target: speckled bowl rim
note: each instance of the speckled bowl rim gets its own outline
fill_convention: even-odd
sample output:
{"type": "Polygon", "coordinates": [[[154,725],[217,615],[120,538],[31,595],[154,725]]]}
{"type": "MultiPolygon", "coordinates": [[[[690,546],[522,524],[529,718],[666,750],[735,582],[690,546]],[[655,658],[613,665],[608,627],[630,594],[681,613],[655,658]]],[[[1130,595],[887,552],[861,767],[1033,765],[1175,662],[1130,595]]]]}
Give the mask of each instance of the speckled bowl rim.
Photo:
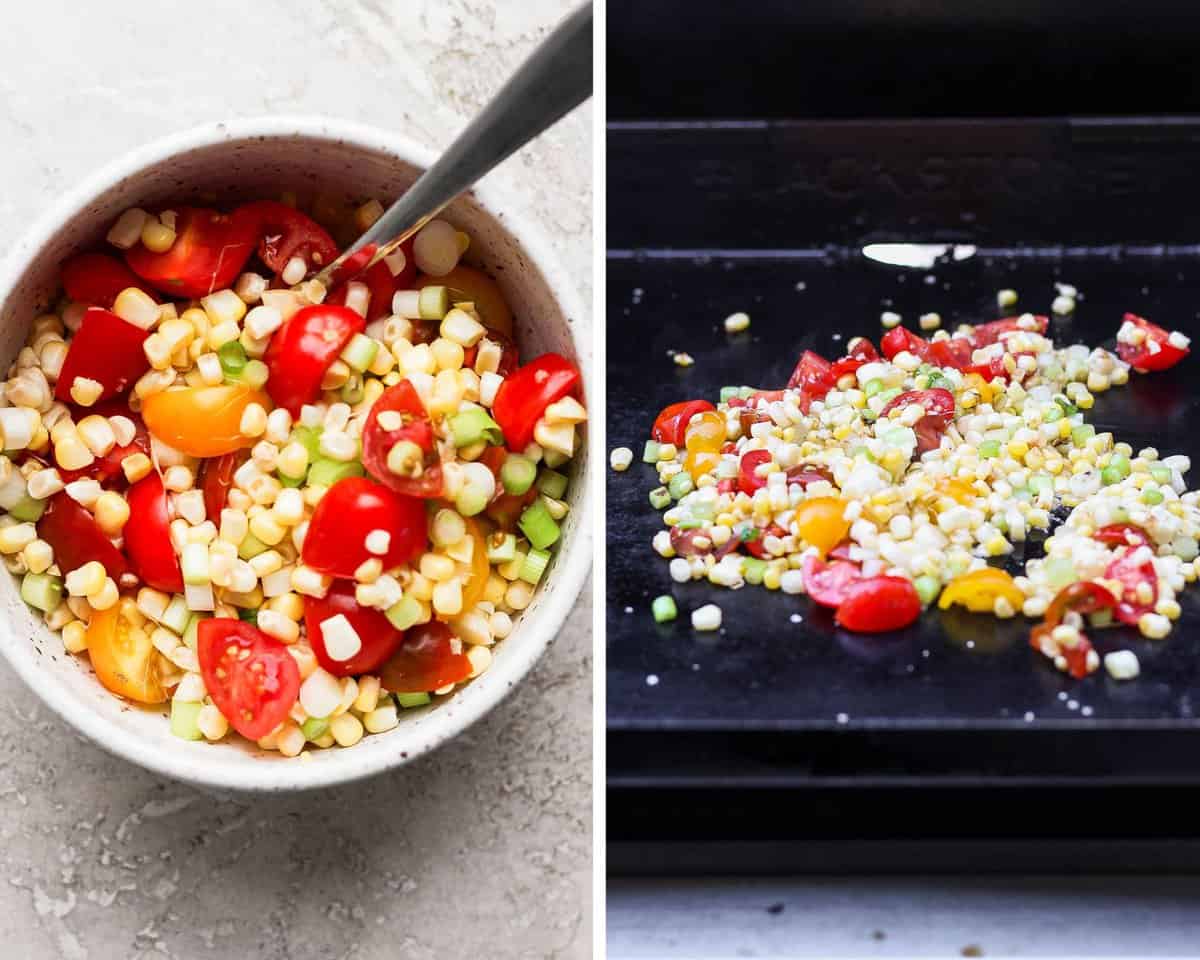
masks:
{"type": "MultiPolygon", "coordinates": [[[[566,621],[592,566],[592,484],[589,470],[581,470],[578,481],[583,487],[576,509],[578,520],[571,544],[556,559],[554,588],[542,598],[535,621],[523,620],[511,638],[521,640],[472,684],[473,696],[449,710],[450,701],[431,711],[395,751],[369,754],[354,748],[339,750],[319,764],[278,757],[264,758],[261,763],[223,768],[219,744],[209,762],[184,753],[175,755],[98,716],[78,713],[76,701],[31,654],[28,637],[19,636],[8,618],[0,618],[0,652],[29,688],[72,727],[107,751],[164,776],[215,789],[252,792],[294,792],[349,783],[405,764],[454,738],[493,709],[527,675],[566,621]]],[[[353,147],[390,153],[405,162],[425,169],[436,154],[401,135],[356,122],[313,116],[279,116],[267,118],[246,118],[205,124],[137,147],[89,177],[59,199],[26,231],[0,265],[0,291],[10,291],[39,250],[105,190],[146,168],[190,150],[254,138],[298,136],[344,142],[353,147]]],[[[563,315],[574,319],[569,332],[585,371],[584,390],[590,399],[591,317],[539,227],[516,212],[519,207],[485,182],[471,192],[473,200],[509,232],[537,267],[563,315]]]]}

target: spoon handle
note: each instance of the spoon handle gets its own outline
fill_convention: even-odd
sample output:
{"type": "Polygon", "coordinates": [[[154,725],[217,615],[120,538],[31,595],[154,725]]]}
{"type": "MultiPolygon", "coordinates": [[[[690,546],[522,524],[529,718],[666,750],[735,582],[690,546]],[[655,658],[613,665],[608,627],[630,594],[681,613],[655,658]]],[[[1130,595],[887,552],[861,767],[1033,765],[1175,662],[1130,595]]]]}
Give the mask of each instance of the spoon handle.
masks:
{"type": "Polygon", "coordinates": [[[327,284],[352,257],[355,274],[385,257],[432,219],[456,197],[505,159],[592,95],[593,76],[593,7],[590,1],[566,18],[520,67],[499,92],[431,167],[345,252],[317,276],[327,284]]]}

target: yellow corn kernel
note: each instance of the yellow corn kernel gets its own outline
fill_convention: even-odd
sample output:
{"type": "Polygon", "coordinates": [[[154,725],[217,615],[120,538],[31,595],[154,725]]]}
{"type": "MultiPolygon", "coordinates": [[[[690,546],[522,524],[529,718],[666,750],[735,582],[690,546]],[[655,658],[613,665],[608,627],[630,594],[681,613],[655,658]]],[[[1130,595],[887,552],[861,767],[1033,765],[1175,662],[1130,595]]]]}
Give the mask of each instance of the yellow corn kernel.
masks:
{"type": "Polygon", "coordinates": [[[134,483],[148,475],[153,468],[153,463],[145,453],[138,452],[125,457],[121,462],[122,471],[129,482],[134,483]]]}
{"type": "Polygon", "coordinates": [[[94,510],[96,522],[107,536],[112,537],[119,536],[130,516],[130,508],[128,502],[118,493],[111,491],[106,491],[99,496],[95,504],[94,510]]]}

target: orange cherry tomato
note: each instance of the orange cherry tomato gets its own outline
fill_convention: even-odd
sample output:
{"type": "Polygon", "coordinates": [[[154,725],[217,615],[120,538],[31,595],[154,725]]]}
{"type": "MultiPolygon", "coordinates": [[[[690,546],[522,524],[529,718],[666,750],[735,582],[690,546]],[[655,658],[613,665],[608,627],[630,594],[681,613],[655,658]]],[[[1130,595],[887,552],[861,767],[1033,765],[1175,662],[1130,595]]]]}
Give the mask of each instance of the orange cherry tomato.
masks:
{"type": "Polygon", "coordinates": [[[691,476],[693,481],[698,480],[700,476],[710,473],[716,468],[721,458],[718,453],[703,451],[695,451],[689,450],[685,456],[683,467],[691,476]]]}
{"type": "Polygon", "coordinates": [[[247,406],[255,402],[269,411],[273,406],[266,393],[241,385],[234,384],[205,387],[189,387],[167,390],[147,397],[143,402],[142,417],[153,437],[188,455],[199,457],[217,457],[254,444],[254,438],[243,435],[240,430],[242,416],[247,406]]]}
{"type": "Polygon", "coordinates": [[[472,610],[483,597],[491,571],[491,566],[487,558],[487,544],[481,528],[477,522],[472,519],[465,519],[466,528],[474,543],[470,566],[470,574],[463,587],[462,596],[462,609],[464,613],[472,610]]]}
{"type": "Polygon", "coordinates": [[[945,610],[958,603],[971,612],[992,613],[997,599],[1004,598],[1013,609],[1019,611],[1024,603],[1024,596],[1006,571],[991,567],[986,567],[957,576],[944,589],[938,601],[939,608],[945,610]]]}
{"type": "Polygon", "coordinates": [[[85,635],[91,662],[97,677],[105,688],[118,695],[145,704],[161,703],[168,699],[159,674],[159,655],[152,642],[150,632],[132,623],[123,612],[124,601],[106,610],[94,612],[85,635]]]}
{"type": "Polygon", "coordinates": [[[839,497],[819,497],[803,501],[794,512],[799,535],[805,542],[814,546],[824,555],[846,537],[851,525],[843,516],[847,504],[839,497]]]}
{"type": "Polygon", "coordinates": [[[496,282],[485,273],[475,268],[460,264],[448,273],[439,277],[422,276],[416,283],[417,290],[429,285],[449,287],[451,302],[473,302],[480,319],[485,326],[511,337],[513,333],[513,317],[505,298],[496,282]]]}
{"type": "Polygon", "coordinates": [[[725,421],[721,415],[713,411],[705,411],[695,416],[687,425],[685,431],[685,446],[688,451],[707,453],[718,453],[727,440],[725,421]]]}

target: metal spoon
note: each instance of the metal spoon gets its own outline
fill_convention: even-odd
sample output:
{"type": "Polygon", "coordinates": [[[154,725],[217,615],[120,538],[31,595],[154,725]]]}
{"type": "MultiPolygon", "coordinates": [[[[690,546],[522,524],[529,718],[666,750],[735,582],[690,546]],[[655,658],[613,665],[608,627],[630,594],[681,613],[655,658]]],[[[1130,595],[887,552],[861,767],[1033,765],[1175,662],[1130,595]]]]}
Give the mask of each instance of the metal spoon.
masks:
{"type": "Polygon", "coordinates": [[[335,261],[322,269],[315,277],[328,288],[343,276],[353,277],[395,251],[401,243],[419,231],[449,203],[506,158],[592,95],[593,11],[590,1],[565,19],[514,74],[494,98],[429,169],[389,209],[335,261]]]}

